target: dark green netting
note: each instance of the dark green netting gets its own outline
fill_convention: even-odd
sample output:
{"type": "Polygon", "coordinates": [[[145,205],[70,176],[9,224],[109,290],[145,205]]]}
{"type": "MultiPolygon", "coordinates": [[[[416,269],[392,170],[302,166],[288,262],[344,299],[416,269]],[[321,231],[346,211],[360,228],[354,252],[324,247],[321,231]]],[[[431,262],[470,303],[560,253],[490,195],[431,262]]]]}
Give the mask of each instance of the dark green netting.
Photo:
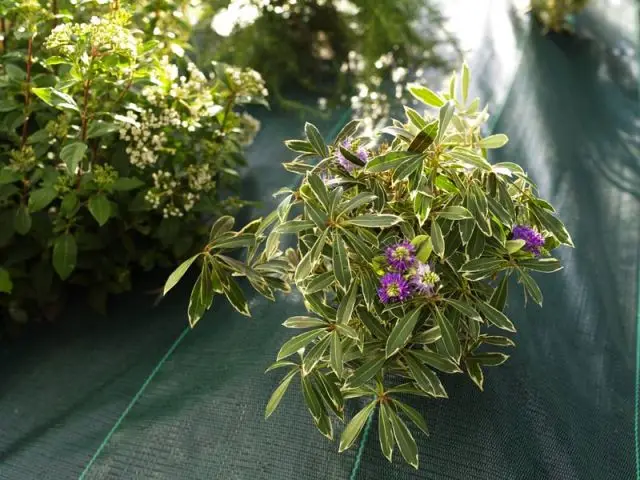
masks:
{"type": "MultiPolygon", "coordinates": [[[[498,120],[493,130],[508,133],[511,143],[493,159],[514,161],[525,167],[548,199],[558,208],[578,248],[561,252],[565,270],[553,276],[539,278],[545,297],[544,309],[525,305],[516,293],[509,304],[519,330],[513,356],[505,366],[486,371],[485,392],[480,394],[463,376],[446,378],[450,400],[413,403],[427,416],[432,436],[417,434],[422,464],[418,472],[396,461],[392,466],[379,453],[375,420],[362,446],[341,454],[313,428],[296,385],[291,388],[277,412],[265,423],[263,408],[280,375],[262,373],[290,332],[279,326],[284,319],[303,310],[297,295],[284,297],[276,304],[251,296],[252,320],[238,316],[220,298],[194,331],[184,334],[187,284],[152,309],[150,298],[133,295],[118,301],[108,322],[79,311],[61,331],[3,353],[0,398],[0,478],[75,478],[86,469],[86,478],[275,479],[629,479],[637,476],[635,428],[637,276],[640,223],[640,125],[637,84],[637,18],[632,1],[597,3],[578,21],[578,37],[542,36],[504,0],[481,0],[471,13],[460,10],[460,0],[448,4],[455,28],[467,37],[476,93],[493,104],[498,120]]],[[[263,117],[263,130],[250,153],[251,169],[244,189],[251,197],[264,201],[259,213],[274,206],[269,194],[293,180],[279,166],[288,156],[280,141],[301,134],[302,122],[294,116],[278,113],[263,117]]],[[[326,135],[337,122],[335,117],[321,126],[326,135]]]]}

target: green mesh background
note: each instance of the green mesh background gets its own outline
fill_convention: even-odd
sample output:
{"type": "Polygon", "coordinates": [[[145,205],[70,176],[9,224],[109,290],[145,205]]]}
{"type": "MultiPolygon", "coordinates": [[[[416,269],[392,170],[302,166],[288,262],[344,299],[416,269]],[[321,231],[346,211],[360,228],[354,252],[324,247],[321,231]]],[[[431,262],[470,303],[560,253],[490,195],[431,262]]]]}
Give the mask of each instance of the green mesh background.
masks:
{"type": "MultiPolygon", "coordinates": [[[[220,299],[194,331],[186,330],[187,283],[153,309],[153,297],[139,293],[118,299],[108,321],[79,310],[58,330],[0,352],[0,478],[123,478],[277,480],[320,479],[564,479],[637,479],[637,273],[640,239],[640,111],[638,107],[637,14],[633,1],[597,2],[578,20],[578,37],[542,36],[505,0],[475,0],[472,8],[463,0],[447,2],[453,28],[459,32],[475,77],[474,92],[493,104],[497,120],[493,130],[508,133],[511,142],[493,159],[519,162],[538,183],[541,193],[556,206],[573,235],[577,248],[560,253],[566,268],[559,274],[539,278],[545,297],[544,309],[524,305],[518,293],[511,297],[509,307],[519,329],[512,358],[503,367],[487,370],[483,394],[462,377],[445,378],[450,400],[413,403],[427,416],[432,436],[417,433],[421,458],[420,471],[381,458],[374,421],[359,446],[342,454],[313,428],[295,382],[276,413],[265,423],[262,411],[280,375],[262,373],[290,332],[280,326],[282,320],[303,310],[297,295],[289,295],[275,304],[251,296],[252,320],[239,316],[220,299]]],[[[267,212],[273,205],[270,193],[293,180],[279,165],[288,156],[280,141],[301,134],[303,120],[289,114],[276,112],[263,116],[263,130],[250,152],[250,169],[244,191],[264,204],[252,214],[267,212]]],[[[318,123],[325,135],[341,122],[339,115],[318,123]]],[[[165,278],[148,278],[149,288],[157,288],[165,278]]]]}

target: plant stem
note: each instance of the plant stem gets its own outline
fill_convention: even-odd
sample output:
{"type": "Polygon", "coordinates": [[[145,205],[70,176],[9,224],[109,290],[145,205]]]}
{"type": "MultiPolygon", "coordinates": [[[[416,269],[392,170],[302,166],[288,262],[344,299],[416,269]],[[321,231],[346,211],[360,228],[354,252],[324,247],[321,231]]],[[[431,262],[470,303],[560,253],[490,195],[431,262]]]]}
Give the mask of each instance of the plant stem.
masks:
{"type": "Polygon", "coordinates": [[[58,7],[57,0],[52,0],[51,8],[54,16],[53,21],[53,26],[54,28],[57,24],[57,20],[55,17],[58,13],[58,7]]]}
{"type": "Polygon", "coordinates": [[[224,133],[224,131],[229,115],[230,112],[234,102],[235,102],[236,93],[234,91],[229,97],[226,104],[224,114],[223,121],[221,127],[221,132],[224,133]]]}
{"type": "Polygon", "coordinates": [[[85,80],[84,84],[83,103],[83,110],[81,116],[82,125],[81,130],[81,137],[82,141],[85,141],[87,136],[88,118],[88,106],[89,102],[90,82],[89,80],[85,80]]]}
{"type": "Polygon", "coordinates": [[[25,118],[22,131],[21,148],[24,148],[27,139],[29,118],[29,110],[31,102],[31,77],[32,55],[33,35],[28,40],[28,46],[26,66],[25,100],[25,118]]]}
{"type": "Polygon", "coordinates": [[[4,17],[0,17],[0,38],[1,36],[0,45],[4,54],[6,50],[6,21],[4,17]]]}

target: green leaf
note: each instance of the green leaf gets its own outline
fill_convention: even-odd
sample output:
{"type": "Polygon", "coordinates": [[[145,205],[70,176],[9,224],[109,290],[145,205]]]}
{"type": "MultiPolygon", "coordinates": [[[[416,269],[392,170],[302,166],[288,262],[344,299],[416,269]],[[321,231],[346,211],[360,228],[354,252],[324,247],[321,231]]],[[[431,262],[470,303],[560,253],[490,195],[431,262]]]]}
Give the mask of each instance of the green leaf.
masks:
{"type": "Polygon", "coordinates": [[[15,215],[14,222],[14,226],[15,230],[18,234],[23,235],[27,234],[31,228],[32,222],[31,216],[28,209],[25,205],[20,205],[17,209],[15,215]]]}
{"type": "Polygon", "coordinates": [[[420,130],[421,130],[428,124],[425,120],[417,111],[410,107],[404,105],[404,110],[406,115],[410,122],[420,130]]]}
{"type": "Polygon", "coordinates": [[[41,210],[49,205],[57,196],[57,191],[52,187],[45,187],[32,191],[30,194],[28,202],[29,209],[31,212],[35,212],[41,210]]]}
{"type": "Polygon", "coordinates": [[[423,417],[417,410],[410,406],[398,400],[393,399],[393,403],[414,423],[421,431],[427,435],[429,435],[427,424],[423,417]]]}
{"type": "Polygon", "coordinates": [[[365,166],[366,163],[362,160],[359,157],[349,150],[341,145],[339,145],[338,148],[339,151],[346,160],[355,166],[360,167],[365,166]]]}
{"type": "Polygon", "coordinates": [[[249,317],[251,316],[246,299],[242,291],[237,282],[230,278],[229,278],[227,284],[223,284],[224,293],[227,298],[235,310],[241,314],[249,317]]]}
{"type": "Polygon", "coordinates": [[[520,280],[523,284],[525,288],[527,293],[530,295],[534,302],[541,306],[543,302],[543,296],[541,291],[539,287],[535,281],[530,275],[523,271],[520,271],[520,280]]]}
{"type": "Polygon", "coordinates": [[[407,354],[404,356],[411,375],[420,389],[429,395],[435,397],[447,398],[447,394],[442,384],[437,376],[434,372],[424,365],[412,354],[407,354]]]}
{"type": "Polygon", "coordinates": [[[431,238],[433,247],[433,251],[440,257],[443,258],[445,253],[445,244],[444,239],[441,228],[436,220],[433,220],[431,224],[431,238]]]}
{"type": "Polygon", "coordinates": [[[531,270],[544,273],[552,273],[561,270],[562,266],[558,260],[554,258],[550,258],[527,259],[519,260],[518,264],[521,268],[525,268],[531,270]]]}
{"type": "Polygon", "coordinates": [[[312,174],[308,174],[307,181],[309,186],[314,195],[317,199],[324,207],[328,212],[329,208],[329,199],[327,189],[324,183],[318,175],[312,174]]]}
{"type": "Polygon", "coordinates": [[[471,379],[478,387],[482,392],[483,388],[484,375],[480,367],[479,363],[468,359],[464,361],[468,374],[471,379]]]}
{"type": "Polygon", "coordinates": [[[333,284],[335,280],[335,276],[333,272],[327,272],[314,276],[303,288],[304,293],[312,293],[324,290],[333,284]]]}
{"type": "Polygon", "coordinates": [[[301,140],[287,140],[284,142],[286,147],[295,152],[304,153],[314,153],[314,149],[309,142],[301,140]]]}
{"type": "Polygon", "coordinates": [[[16,182],[20,180],[21,176],[16,172],[6,167],[1,169],[0,170],[0,185],[4,185],[16,182]]]}
{"type": "Polygon", "coordinates": [[[293,369],[289,371],[272,394],[269,400],[265,409],[265,419],[269,418],[275,410],[281,401],[292,380],[298,372],[298,369],[293,369]]]}
{"type": "Polygon", "coordinates": [[[77,256],[77,247],[75,239],[70,233],[65,233],[55,239],[53,247],[53,252],[52,261],[54,269],[62,280],[66,280],[74,270],[76,266],[77,256]]]}
{"type": "Polygon", "coordinates": [[[351,120],[343,127],[336,137],[334,143],[337,145],[341,144],[342,142],[355,134],[360,124],[360,120],[351,120]]]}
{"type": "Polygon", "coordinates": [[[362,192],[357,195],[341,205],[336,214],[336,218],[348,213],[357,208],[363,205],[365,205],[375,200],[377,196],[366,192],[362,192]]]}
{"type": "Polygon", "coordinates": [[[277,360],[281,360],[291,355],[307,345],[310,342],[327,330],[323,328],[318,328],[298,335],[293,337],[283,344],[278,353],[277,360]]]}
{"type": "Polygon", "coordinates": [[[10,275],[8,271],[0,266],[0,292],[3,293],[11,294],[13,289],[13,283],[10,275]]]}
{"type": "Polygon", "coordinates": [[[435,343],[437,341],[441,338],[441,332],[439,326],[436,326],[430,329],[419,333],[412,338],[412,343],[423,344],[423,345],[435,343]]]}
{"type": "Polygon", "coordinates": [[[347,252],[343,241],[341,237],[338,233],[334,233],[333,238],[333,268],[335,276],[341,286],[346,290],[349,286],[352,280],[350,266],[347,252]]]}
{"type": "Polygon", "coordinates": [[[62,147],[60,154],[60,158],[64,161],[68,171],[72,174],[75,174],[78,166],[84,157],[88,147],[84,142],[77,141],[62,147]]]}
{"type": "Polygon", "coordinates": [[[265,371],[265,373],[267,373],[273,370],[284,367],[291,366],[291,367],[296,366],[297,368],[297,364],[291,361],[283,360],[281,361],[277,361],[270,365],[265,371]]]}
{"type": "Polygon", "coordinates": [[[426,241],[421,244],[416,255],[416,258],[423,263],[427,262],[430,256],[433,249],[432,241],[430,237],[426,241]]]}
{"type": "Polygon", "coordinates": [[[436,107],[441,107],[445,102],[440,96],[431,90],[426,87],[415,84],[409,84],[408,88],[411,94],[418,100],[428,105],[436,107]]]}
{"type": "Polygon", "coordinates": [[[389,412],[390,408],[386,402],[382,402],[380,407],[378,415],[379,441],[383,454],[388,461],[392,461],[392,458],[394,442],[392,426],[390,419],[390,414],[389,412]]]}
{"type": "Polygon", "coordinates": [[[477,187],[473,186],[469,189],[469,194],[467,198],[467,206],[474,218],[478,227],[486,236],[492,236],[491,226],[488,215],[488,207],[485,194],[477,187]]]}
{"type": "Polygon", "coordinates": [[[119,177],[112,185],[113,190],[118,191],[129,191],[134,190],[145,185],[144,182],[137,178],[133,177],[119,177]]]}
{"type": "Polygon", "coordinates": [[[448,127],[452,117],[455,110],[455,107],[453,103],[448,101],[440,108],[439,115],[439,123],[437,135],[435,141],[440,142],[448,127]]]}
{"type": "Polygon", "coordinates": [[[359,435],[362,429],[372,413],[378,401],[374,400],[357,413],[347,425],[344,430],[341,437],[339,447],[339,453],[349,448],[355,441],[359,435]]]}
{"type": "Polygon", "coordinates": [[[493,273],[501,270],[508,267],[509,263],[506,260],[487,257],[482,257],[477,259],[471,260],[460,267],[460,272],[488,272],[493,273]]]}
{"type": "Polygon", "coordinates": [[[119,125],[113,123],[107,122],[100,120],[93,120],[90,124],[87,130],[87,138],[94,138],[99,137],[115,132],[119,130],[119,125]]]}
{"type": "Polygon", "coordinates": [[[508,294],[508,283],[509,275],[505,274],[502,278],[498,286],[494,291],[489,302],[491,306],[492,306],[501,312],[504,308],[508,294]]]}
{"type": "Polygon", "coordinates": [[[407,344],[419,319],[421,309],[417,308],[399,319],[398,319],[387,340],[385,349],[386,357],[388,358],[395,354],[407,344]]]}
{"type": "Polygon", "coordinates": [[[412,354],[423,363],[446,373],[457,373],[461,372],[459,366],[454,362],[448,358],[435,352],[427,350],[412,350],[412,354]]]}
{"type": "Polygon", "coordinates": [[[390,227],[402,221],[402,218],[398,216],[389,214],[366,214],[347,220],[343,224],[372,228],[381,228],[390,227]]]}
{"type": "Polygon", "coordinates": [[[302,283],[312,272],[315,265],[319,258],[325,243],[327,233],[326,229],[319,238],[318,238],[313,246],[301,260],[296,269],[294,278],[296,283],[302,283]]]}
{"type": "Polygon", "coordinates": [[[353,311],[357,297],[358,287],[358,280],[353,281],[347,293],[342,299],[338,307],[336,321],[340,324],[348,324],[353,314],[353,311]]]}
{"type": "Polygon", "coordinates": [[[573,247],[574,245],[570,235],[562,222],[550,213],[537,206],[533,205],[531,207],[534,214],[543,226],[548,230],[563,244],[573,247]]]}
{"type": "Polygon", "coordinates": [[[497,327],[510,332],[515,332],[516,330],[512,322],[500,311],[496,309],[492,306],[484,302],[478,302],[477,305],[481,313],[489,322],[497,327]]]}
{"type": "Polygon", "coordinates": [[[343,375],[343,350],[341,341],[339,335],[337,331],[333,331],[331,335],[330,359],[331,367],[340,380],[343,375]]]}
{"type": "Polygon", "coordinates": [[[508,253],[511,254],[515,253],[521,250],[524,245],[526,244],[525,240],[519,239],[515,240],[508,240],[505,245],[505,247],[508,253]]]}
{"type": "Polygon", "coordinates": [[[287,319],[282,325],[288,328],[312,328],[325,327],[329,324],[324,320],[306,316],[294,316],[287,319]]]}
{"type": "Polygon", "coordinates": [[[389,416],[396,442],[403,457],[407,463],[408,463],[416,469],[419,467],[418,452],[416,443],[411,433],[404,422],[391,409],[389,412],[389,416]]]}
{"type": "Polygon", "coordinates": [[[461,354],[461,346],[456,329],[450,320],[445,318],[438,308],[434,308],[435,315],[442,334],[443,343],[448,354],[457,362],[459,362],[461,354]]]}
{"type": "Polygon", "coordinates": [[[250,247],[254,245],[256,240],[254,234],[250,233],[243,233],[233,234],[229,232],[225,235],[221,235],[215,240],[211,242],[210,247],[212,249],[231,249],[241,247],[250,247]]]}
{"type": "Polygon", "coordinates": [[[471,213],[465,208],[461,206],[447,206],[443,211],[438,212],[438,216],[446,219],[453,220],[461,220],[465,219],[472,218],[471,213]]]}
{"type": "Polygon", "coordinates": [[[512,347],[516,344],[509,338],[501,336],[481,335],[480,338],[481,342],[487,344],[504,347],[512,347]]]}
{"type": "Polygon", "coordinates": [[[194,328],[197,323],[211,306],[213,301],[214,291],[213,282],[215,271],[211,271],[206,257],[204,264],[191,292],[189,301],[188,312],[188,319],[191,328],[194,328]]]}
{"type": "Polygon", "coordinates": [[[463,63],[462,70],[462,95],[463,103],[466,103],[468,96],[469,87],[470,79],[470,74],[469,69],[466,63],[463,63]]]}
{"type": "Polygon", "coordinates": [[[274,230],[279,233],[286,234],[298,233],[307,230],[313,229],[315,225],[314,222],[306,220],[294,220],[286,222],[279,225],[274,230]]]}
{"type": "Polygon", "coordinates": [[[100,193],[89,198],[88,204],[88,208],[90,212],[94,218],[100,226],[104,225],[108,220],[111,215],[111,205],[109,201],[105,195],[101,193],[100,193]]]}
{"type": "Polygon", "coordinates": [[[509,356],[499,352],[489,352],[487,353],[476,354],[469,358],[470,360],[478,362],[483,366],[487,366],[489,367],[502,365],[504,363],[508,360],[509,356]]]}
{"type": "Polygon", "coordinates": [[[419,225],[422,226],[427,219],[431,210],[432,198],[426,194],[420,191],[417,191],[414,198],[413,203],[414,212],[418,220],[419,225]]]}
{"type": "Polygon", "coordinates": [[[32,93],[33,93],[49,105],[62,110],[72,110],[78,112],[80,111],[76,102],[70,95],[50,87],[43,88],[31,88],[32,93]]]}
{"type": "Polygon", "coordinates": [[[308,375],[315,367],[321,359],[326,351],[329,347],[331,339],[331,335],[327,333],[321,338],[305,353],[302,365],[303,375],[304,376],[308,375]]]}
{"type": "Polygon", "coordinates": [[[466,166],[478,168],[487,171],[491,171],[491,164],[486,159],[467,148],[461,147],[455,147],[451,150],[447,151],[445,155],[452,158],[453,160],[466,166]]]}
{"type": "Polygon", "coordinates": [[[447,299],[442,299],[447,303],[453,306],[457,310],[467,317],[475,321],[482,322],[482,318],[475,309],[474,310],[467,301],[463,300],[447,299]]]}
{"type": "Polygon", "coordinates": [[[166,295],[182,278],[189,268],[200,255],[199,253],[186,260],[177,267],[170,275],[166,281],[163,291],[163,295],[166,295]]]}
{"type": "Polygon", "coordinates": [[[212,225],[209,236],[209,240],[212,242],[223,234],[228,232],[232,229],[235,222],[234,218],[228,215],[225,215],[216,220],[216,222],[212,225]]]}
{"type": "Polygon", "coordinates": [[[321,400],[317,391],[309,378],[301,375],[301,380],[304,399],[308,409],[313,417],[315,422],[319,422],[322,417],[325,410],[321,400]]]}
{"type": "Polygon", "coordinates": [[[379,373],[386,359],[383,355],[366,359],[364,363],[358,368],[355,371],[347,380],[347,385],[350,387],[357,387],[362,385],[367,382],[378,373],[379,373]]]}
{"type": "Polygon", "coordinates": [[[325,158],[329,156],[329,152],[322,136],[316,127],[312,124],[307,122],[305,125],[305,133],[307,138],[313,149],[321,158],[325,158]]]}
{"type": "Polygon", "coordinates": [[[485,149],[494,149],[499,148],[505,145],[508,141],[508,137],[503,134],[495,134],[484,138],[479,141],[478,146],[485,149]]]}
{"type": "Polygon", "coordinates": [[[373,173],[379,173],[394,169],[407,160],[421,156],[413,152],[392,151],[380,156],[375,157],[368,162],[365,168],[366,171],[373,173]]]}

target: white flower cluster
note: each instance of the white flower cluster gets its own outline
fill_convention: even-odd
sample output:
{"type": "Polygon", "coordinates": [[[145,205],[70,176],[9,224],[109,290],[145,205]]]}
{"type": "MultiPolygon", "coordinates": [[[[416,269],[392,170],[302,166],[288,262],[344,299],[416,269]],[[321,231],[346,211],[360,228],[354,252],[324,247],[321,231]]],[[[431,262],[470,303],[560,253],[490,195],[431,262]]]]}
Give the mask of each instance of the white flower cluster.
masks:
{"type": "Polygon", "coordinates": [[[252,144],[255,138],[261,127],[261,122],[257,119],[248,113],[244,112],[239,118],[240,126],[240,131],[238,134],[238,141],[241,145],[246,147],[252,144]]]}
{"type": "Polygon", "coordinates": [[[154,187],[145,193],[145,200],[149,203],[151,207],[157,210],[162,207],[162,213],[164,218],[175,217],[182,217],[185,213],[173,202],[175,189],[178,187],[178,182],[170,172],[159,170],[158,172],[154,172],[152,176],[154,183],[154,187]]]}
{"type": "Polygon", "coordinates": [[[179,112],[169,107],[156,114],[153,109],[146,109],[139,113],[129,110],[126,115],[127,121],[122,121],[119,133],[121,138],[128,143],[126,151],[130,158],[131,164],[139,168],[143,168],[154,165],[158,159],[158,154],[163,148],[167,140],[167,136],[164,129],[171,126],[176,127],[182,126],[179,112]]]}
{"type": "MultiPolygon", "coordinates": [[[[189,186],[193,192],[197,192],[208,191],[212,189],[214,185],[212,178],[211,164],[201,164],[199,165],[190,165],[187,169],[189,186]]],[[[193,205],[189,206],[185,202],[185,210],[190,210],[193,205]]]]}
{"type": "Polygon", "coordinates": [[[116,53],[126,57],[133,58],[137,55],[139,40],[126,28],[113,20],[93,16],[88,24],[66,23],[60,24],[53,29],[45,42],[45,47],[67,56],[81,55],[86,52],[77,50],[78,45],[90,46],[99,50],[102,55],[107,52],[116,53]]]}
{"type": "Polygon", "coordinates": [[[252,96],[260,96],[264,97],[268,96],[268,91],[261,75],[255,70],[248,68],[239,68],[228,64],[225,68],[225,73],[237,91],[238,91],[242,94],[252,96]]]}

